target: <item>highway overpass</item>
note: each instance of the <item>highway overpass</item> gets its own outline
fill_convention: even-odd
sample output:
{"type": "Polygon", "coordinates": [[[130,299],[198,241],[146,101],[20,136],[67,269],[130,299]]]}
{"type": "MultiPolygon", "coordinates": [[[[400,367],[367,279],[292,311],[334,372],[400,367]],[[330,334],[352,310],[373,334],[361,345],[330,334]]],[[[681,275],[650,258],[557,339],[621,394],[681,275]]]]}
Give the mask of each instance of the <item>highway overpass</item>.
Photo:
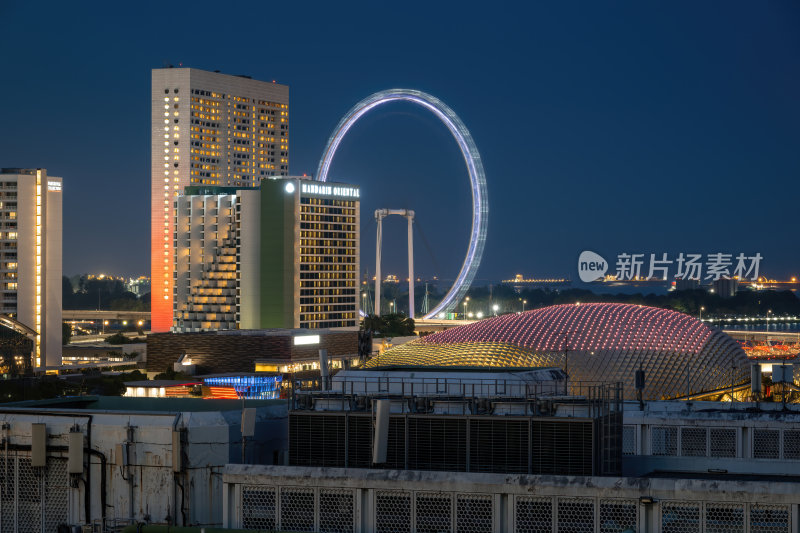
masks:
{"type": "Polygon", "coordinates": [[[62,321],[90,321],[107,320],[111,322],[128,321],[138,322],[140,320],[146,322],[150,321],[150,311],[124,311],[90,310],[62,310],[62,321]]]}

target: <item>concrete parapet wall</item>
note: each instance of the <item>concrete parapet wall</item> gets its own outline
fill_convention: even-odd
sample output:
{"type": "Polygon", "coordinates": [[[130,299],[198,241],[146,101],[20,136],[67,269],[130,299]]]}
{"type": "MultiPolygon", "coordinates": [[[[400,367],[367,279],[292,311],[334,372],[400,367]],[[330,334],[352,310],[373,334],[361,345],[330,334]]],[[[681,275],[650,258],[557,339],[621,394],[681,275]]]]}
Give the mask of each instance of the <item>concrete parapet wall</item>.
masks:
{"type": "Polygon", "coordinates": [[[301,467],[249,467],[226,465],[223,476],[224,490],[223,524],[227,527],[270,528],[302,527],[315,531],[327,530],[331,523],[360,532],[390,530],[389,524],[410,531],[423,530],[433,520],[441,531],[623,531],[682,532],[711,530],[720,531],[797,531],[798,484],[792,480],[651,478],[613,477],[572,477],[301,467]],[[532,523],[544,529],[530,529],[532,523]]]}

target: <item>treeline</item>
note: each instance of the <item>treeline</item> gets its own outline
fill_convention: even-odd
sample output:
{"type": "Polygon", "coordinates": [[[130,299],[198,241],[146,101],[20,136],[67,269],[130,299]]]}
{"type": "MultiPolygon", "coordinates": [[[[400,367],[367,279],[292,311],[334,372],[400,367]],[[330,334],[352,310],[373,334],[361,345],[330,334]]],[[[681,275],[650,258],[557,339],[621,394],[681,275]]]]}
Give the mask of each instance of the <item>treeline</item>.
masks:
{"type": "MultiPolygon", "coordinates": [[[[471,287],[467,294],[469,300],[462,299],[453,310],[460,315],[466,311],[476,317],[479,312],[485,317],[495,314],[494,305],[498,314],[525,311],[553,305],[598,302],[636,304],[669,309],[697,316],[703,306],[703,316],[715,316],[722,317],[739,315],[756,316],[766,316],[769,311],[771,316],[800,315],[800,299],[791,291],[761,291],[743,290],[728,299],[702,289],[678,291],[661,294],[598,294],[589,290],[576,288],[561,290],[539,289],[523,289],[518,293],[509,285],[471,287]]],[[[407,290],[403,290],[402,284],[383,284],[384,289],[383,310],[390,310],[389,302],[396,302],[397,308],[402,311],[407,307],[407,290]]],[[[435,304],[444,296],[443,292],[430,289],[430,309],[434,308],[435,304]]],[[[424,289],[418,285],[415,292],[416,308],[419,317],[424,289]]]]}
{"type": "Polygon", "coordinates": [[[62,279],[62,308],[70,310],[83,310],[92,309],[126,311],[150,311],[150,293],[145,294],[140,298],[135,294],[127,290],[125,284],[120,280],[105,278],[101,279],[93,278],[83,275],[71,279],[65,276],[62,279]]]}
{"type": "Polygon", "coordinates": [[[492,314],[492,305],[498,305],[498,313],[517,312],[522,310],[524,301],[525,310],[554,305],[576,303],[626,303],[670,309],[689,314],[698,315],[702,306],[704,316],[730,316],[734,315],[765,316],[769,310],[772,316],[791,315],[800,315],[800,300],[792,291],[742,291],[730,298],[725,298],[702,289],[675,291],[664,294],[597,294],[585,289],[571,289],[558,291],[538,289],[524,290],[517,294],[510,287],[493,287],[490,305],[489,290],[486,286],[469,290],[468,310],[492,314]]]}

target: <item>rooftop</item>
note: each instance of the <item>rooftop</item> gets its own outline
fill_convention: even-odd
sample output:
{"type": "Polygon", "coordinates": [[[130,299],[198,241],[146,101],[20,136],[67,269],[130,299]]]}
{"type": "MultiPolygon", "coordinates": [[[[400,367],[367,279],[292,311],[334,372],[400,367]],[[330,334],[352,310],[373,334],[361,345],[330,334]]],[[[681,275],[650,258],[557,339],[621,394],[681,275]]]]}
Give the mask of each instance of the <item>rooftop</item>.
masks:
{"type": "MultiPolygon", "coordinates": [[[[34,400],[8,403],[0,405],[0,413],[21,409],[28,410],[53,410],[97,412],[117,411],[122,412],[178,413],[183,412],[201,412],[242,410],[243,400],[202,399],[198,398],[147,398],[104,396],[76,396],[42,400],[34,400]]],[[[286,400],[246,400],[246,407],[263,407],[275,405],[286,405],[286,400]]]]}

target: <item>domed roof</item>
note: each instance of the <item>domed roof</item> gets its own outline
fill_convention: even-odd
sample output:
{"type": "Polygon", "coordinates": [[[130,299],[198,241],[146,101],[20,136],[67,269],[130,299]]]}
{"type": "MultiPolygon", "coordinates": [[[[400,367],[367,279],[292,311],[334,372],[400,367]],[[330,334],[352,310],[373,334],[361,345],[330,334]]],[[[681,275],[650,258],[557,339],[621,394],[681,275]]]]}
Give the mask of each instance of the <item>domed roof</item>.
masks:
{"type": "Polygon", "coordinates": [[[708,326],[689,315],[669,310],[629,304],[586,303],[588,304],[560,305],[492,318],[433,334],[389,350],[369,361],[366,366],[370,368],[405,366],[518,367],[554,366],[568,369],[571,381],[618,381],[623,383],[626,397],[633,398],[634,372],[641,366],[646,376],[645,397],[654,399],[676,397],[686,394],[687,383],[692,394],[725,388],[746,381],[748,374],[746,355],[738,343],[720,330],[708,326]]]}

